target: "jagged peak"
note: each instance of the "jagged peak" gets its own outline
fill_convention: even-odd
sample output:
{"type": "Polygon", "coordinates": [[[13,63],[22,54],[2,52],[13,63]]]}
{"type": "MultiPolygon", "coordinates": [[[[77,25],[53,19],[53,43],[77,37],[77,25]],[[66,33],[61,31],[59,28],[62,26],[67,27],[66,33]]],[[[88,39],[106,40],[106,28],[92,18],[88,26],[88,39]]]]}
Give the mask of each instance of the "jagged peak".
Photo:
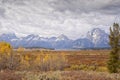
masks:
{"type": "Polygon", "coordinates": [[[90,36],[95,36],[96,35],[97,36],[107,34],[105,31],[99,28],[94,28],[90,31],[88,31],[87,36],[87,37],[90,36]]]}
{"type": "Polygon", "coordinates": [[[68,37],[66,35],[62,34],[57,37],[57,41],[62,40],[68,40],[68,37]]]}

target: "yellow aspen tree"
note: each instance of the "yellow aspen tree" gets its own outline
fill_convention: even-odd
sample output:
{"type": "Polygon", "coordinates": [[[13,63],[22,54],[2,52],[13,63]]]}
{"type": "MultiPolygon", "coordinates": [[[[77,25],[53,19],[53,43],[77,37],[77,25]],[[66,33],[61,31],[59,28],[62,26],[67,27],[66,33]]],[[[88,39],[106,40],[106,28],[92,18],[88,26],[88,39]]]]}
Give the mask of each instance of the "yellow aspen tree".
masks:
{"type": "Polygon", "coordinates": [[[5,42],[0,42],[0,52],[1,54],[5,54],[10,55],[12,51],[12,47],[9,43],[5,42]]]}

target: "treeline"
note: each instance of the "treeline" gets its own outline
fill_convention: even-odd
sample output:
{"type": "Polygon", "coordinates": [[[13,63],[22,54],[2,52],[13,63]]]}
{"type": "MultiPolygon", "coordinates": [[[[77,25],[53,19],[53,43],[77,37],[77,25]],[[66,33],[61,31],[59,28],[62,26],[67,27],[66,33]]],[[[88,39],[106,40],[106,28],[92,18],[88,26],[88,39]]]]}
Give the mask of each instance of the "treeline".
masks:
{"type": "Polygon", "coordinates": [[[75,50],[110,50],[112,48],[108,47],[97,47],[93,48],[72,48],[75,50]]]}

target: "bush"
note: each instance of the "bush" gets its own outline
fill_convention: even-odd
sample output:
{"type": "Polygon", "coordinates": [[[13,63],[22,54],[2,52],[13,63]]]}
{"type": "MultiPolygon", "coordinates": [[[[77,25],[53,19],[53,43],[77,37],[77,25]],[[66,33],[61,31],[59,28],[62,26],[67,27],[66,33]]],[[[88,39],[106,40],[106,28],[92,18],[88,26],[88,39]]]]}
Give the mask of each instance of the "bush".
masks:
{"type": "Polygon", "coordinates": [[[79,65],[73,65],[69,68],[72,70],[86,70],[84,71],[90,70],[95,71],[97,67],[95,66],[91,66],[83,64],[79,65]]]}
{"type": "Polygon", "coordinates": [[[3,56],[1,56],[0,63],[0,70],[7,69],[11,70],[15,70],[19,68],[18,67],[20,66],[20,58],[19,58],[14,55],[9,56],[5,55],[3,56]]]}
{"type": "Polygon", "coordinates": [[[108,72],[108,71],[107,67],[103,66],[99,67],[98,67],[97,71],[102,72],[108,72]]]}

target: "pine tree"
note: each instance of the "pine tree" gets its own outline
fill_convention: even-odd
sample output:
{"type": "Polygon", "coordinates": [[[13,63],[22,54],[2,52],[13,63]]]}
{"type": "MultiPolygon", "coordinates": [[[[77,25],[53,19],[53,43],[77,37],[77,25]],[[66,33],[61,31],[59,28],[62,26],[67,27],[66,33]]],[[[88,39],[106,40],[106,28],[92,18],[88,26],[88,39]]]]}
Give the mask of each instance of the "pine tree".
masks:
{"type": "Polygon", "coordinates": [[[120,49],[120,42],[119,44],[120,40],[120,29],[119,24],[115,23],[114,22],[113,27],[110,27],[110,32],[109,39],[109,43],[111,47],[111,50],[108,63],[108,69],[110,73],[117,73],[119,68],[119,55],[120,51],[119,53],[120,49]]]}

